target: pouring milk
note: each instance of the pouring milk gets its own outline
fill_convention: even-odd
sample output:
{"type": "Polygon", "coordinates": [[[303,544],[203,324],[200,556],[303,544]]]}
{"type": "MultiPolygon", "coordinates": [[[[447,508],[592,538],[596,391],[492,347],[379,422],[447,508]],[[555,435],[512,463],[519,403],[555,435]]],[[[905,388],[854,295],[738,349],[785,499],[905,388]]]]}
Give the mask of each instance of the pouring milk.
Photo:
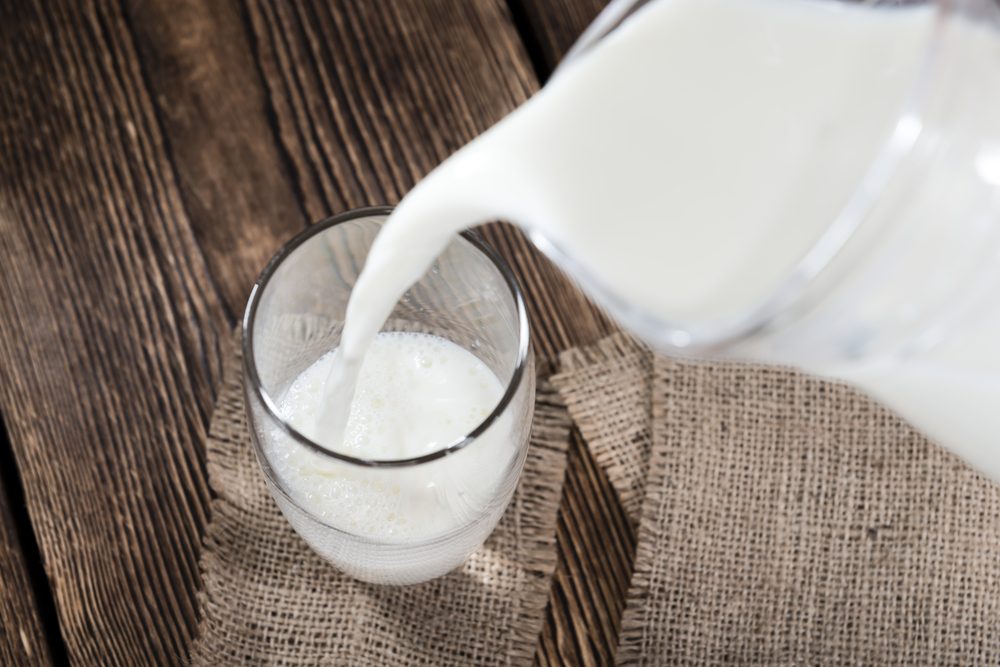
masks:
{"type": "Polygon", "coordinates": [[[498,217],[518,223],[617,316],[661,349],[684,352],[686,339],[659,337],[656,322],[736,322],[786,288],[806,259],[827,247],[822,271],[808,277],[812,300],[790,323],[761,344],[706,349],[701,352],[788,363],[855,383],[1000,481],[1000,299],[1000,295],[997,191],[1000,185],[1000,107],[1000,34],[988,25],[928,6],[878,7],[815,0],[656,0],[642,7],[618,28],[566,64],[534,98],[441,164],[403,199],[378,237],[352,295],[340,344],[326,381],[325,406],[313,437],[337,450],[361,361],[394,304],[459,230],[498,217]],[[914,96],[948,57],[964,67],[948,70],[949,96],[924,96],[927,118],[911,114],[914,96]],[[853,215],[857,224],[835,239],[830,230],[853,215]],[[928,124],[958,114],[960,127],[928,124]]]}

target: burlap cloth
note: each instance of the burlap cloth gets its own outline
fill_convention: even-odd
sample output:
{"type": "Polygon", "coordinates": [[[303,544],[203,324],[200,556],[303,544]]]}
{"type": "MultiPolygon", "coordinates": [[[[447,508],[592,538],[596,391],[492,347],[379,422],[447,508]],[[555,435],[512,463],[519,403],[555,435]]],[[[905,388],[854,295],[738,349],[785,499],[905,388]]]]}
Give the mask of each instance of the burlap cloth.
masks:
{"type": "Polygon", "coordinates": [[[342,575],[312,552],[291,529],[269,495],[251,449],[244,416],[239,357],[232,346],[211,426],[207,454],[210,485],[216,494],[201,559],[204,589],[200,600],[201,622],[191,658],[193,665],[416,665],[527,664],[533,659],[555,565],[556,518],[564,474],[569,430],[568,418],[555,393],[540,382],[528,457],[520,486],[491,539],[458,571],[428,584],[406,587],[380,587],[359,583],[342,575]]]}
{"type": "Polygon", "coordinates": [[[572,417],[597,461],[606,472],[632,522],[637,524],[645,491],[651,440],[652,355],[642,346],[623,334],[615,334],[592,346],[569,349],[559,356],[559,372],[550,379],[560,392],[572,417]]]}
{"type": "Polygon", "coordinates": [[[563,372],[555,378],[585,438],[603,461],[626,506],[635,508],[636,460],[649,459],[641,507],[636,567],[622,623],[618,660],[620,664],[913,665],[1000,665],[1000,489],[924,438],[893,415],[850,388],[775,368],[636,359],[635,345],[619,335],[594,348],[565,355],[563,372]]]}

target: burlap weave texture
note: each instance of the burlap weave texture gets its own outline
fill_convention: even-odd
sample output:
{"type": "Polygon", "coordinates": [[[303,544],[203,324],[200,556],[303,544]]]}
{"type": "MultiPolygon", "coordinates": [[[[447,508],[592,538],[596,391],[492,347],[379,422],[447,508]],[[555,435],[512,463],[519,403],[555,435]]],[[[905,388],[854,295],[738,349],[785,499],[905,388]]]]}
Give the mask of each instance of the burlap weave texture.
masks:
{"type": "Polygon", "coordinates": [[[378,587],[351,580],[320,559],[294,533],[270,497],[253,456],[245,421],[238,354],[231,353],[211,426],[208,448],[209,480],[216,494],[201,560],[204,588],[200,601],[201,622],[191,661],[196,665],[410,665],[529,664],[533,658],[556,561],[555,545],[556,519],[565,468],[570,423],[555,393],[540,382],[530,449],[521,483],[509,508],[489,541],[458,571],[427,584],[405,587],[378,587]]]}
{"type": "Polygon", "coordinates": [[[618,659],[621,664],[908,665],[1000,665],[1000,489],[855,389],[778,368],[674,361],[651,357],[614,361],[604,352],[621,347],[621,339],[573,354],[588,361],[557,378],[574,415],[587,414],[580,430],[598,457],[625,453],[605,466],[614,485],[634,489],[634,461],[648,458],[635,569],[623,619],[618,659]],[[636,408],[635,396],[650,386],[651,417],[636,408]],[[635,434],[649,432],[651,445],[635,434]],[[602,392],[595,382],[618,389],[602,392]]]}

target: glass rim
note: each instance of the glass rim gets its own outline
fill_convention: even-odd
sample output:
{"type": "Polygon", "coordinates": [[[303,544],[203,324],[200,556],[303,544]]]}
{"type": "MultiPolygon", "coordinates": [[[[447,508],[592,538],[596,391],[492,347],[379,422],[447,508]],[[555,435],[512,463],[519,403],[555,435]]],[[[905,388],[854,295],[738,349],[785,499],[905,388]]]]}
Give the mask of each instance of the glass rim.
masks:
{"type": "Polygon", "coordinates": [[[320,455],[357,466],[373,468],[399,468],[425,464],[455,453],[469,446],[487,431],[505,412],[513,400],[523,381],[530,352],[530,327],[523,295],[510,267],[494,250],[467,230],[458,235],[489,260],[499,272],[513,299],[516,312],[518,343],[516,363],[503,395],[490,413],[474,428],[466,434],[433,451],[419,456],[397,459],[369,459],[356,457],[327,448],[301,433],[284,419],[270,393],[262,385],[253,354],[253,329],[261,297],[277,269],[303,244],[319,234],[340,224],[364,218],[388,216],[394,208],[390,206],[376,206],[351,209],[312,224],[283,244],[267,263],[252,287],[242,319],[241,336],[245,390],[252,393],[260,401],[269,417],[293,440],[320,455]]]}

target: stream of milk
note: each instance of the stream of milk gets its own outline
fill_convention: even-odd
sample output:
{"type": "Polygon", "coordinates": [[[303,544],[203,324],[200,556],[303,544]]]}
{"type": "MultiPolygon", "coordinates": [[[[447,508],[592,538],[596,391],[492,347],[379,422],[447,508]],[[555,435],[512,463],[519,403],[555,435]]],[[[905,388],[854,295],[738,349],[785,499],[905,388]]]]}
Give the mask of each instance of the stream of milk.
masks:
{"type": "MultiPolygon", "coordinates": [[[[821,1],[755,0],[661,0],[647,4],[615,31],[564,66],[541,91],[513,113],[440,165],[402,200],[375,241],[350,300],[342,339],[325,384],[325,413],[317,420],[316,439],[338,449],[361,363],[395,302],[422,274],[458,230],[496,218],[509,219],[558,248],[598,285],[656,318],[712,320],[734,314],[770,294],[841,211],[890,135],[919,74],[936,18],[934,7],[884,8],[821,1]]],[[[963,334],[960,353],[943,346],[923,363],[846,376],[1000,479],[1000,354],[1000,317],[987,317],[963,334]],[[964,371],[952,371],[960,356],[964,371]]],[[[970,23],[968,43],[993,59],[1000,41],[970,23]]],[[[961,197],[960,187],[941,196],[961,197]]]]}
{"type": "MultiPolygon", "coordinates": [[[[345,464],[300,446],[279,434],[269,441],[268,460],[302,506],[324,522],[363,537],[404,542],[419,542],[443,535],[480,516],[495,498],[496,491],[509,468],[516,449],[510,418],[504,418],[481,435],[474,449],[432,463],[395,470],[368,469],[345,464]]],[[[413,458],[429,454],[462,438],[483,421],[503,396],[504,387],[490,369],[472,353],[441,337],[426,334],[395,332],[376,335],[364,360],[339,451],[359,458],[385,460],[413,458]]],[[[327,408],[322,389],[336,352],[330,352],[305,369],[284,392],[278,409],[298,429],[308,433],[327,408]]],[[[450,552],[436,553],[433,563],[461,561],[467,555],[460,548],[457,557],[450,552]]],[[[416,571],[413,561],[404,565],[416,571]]]]}

